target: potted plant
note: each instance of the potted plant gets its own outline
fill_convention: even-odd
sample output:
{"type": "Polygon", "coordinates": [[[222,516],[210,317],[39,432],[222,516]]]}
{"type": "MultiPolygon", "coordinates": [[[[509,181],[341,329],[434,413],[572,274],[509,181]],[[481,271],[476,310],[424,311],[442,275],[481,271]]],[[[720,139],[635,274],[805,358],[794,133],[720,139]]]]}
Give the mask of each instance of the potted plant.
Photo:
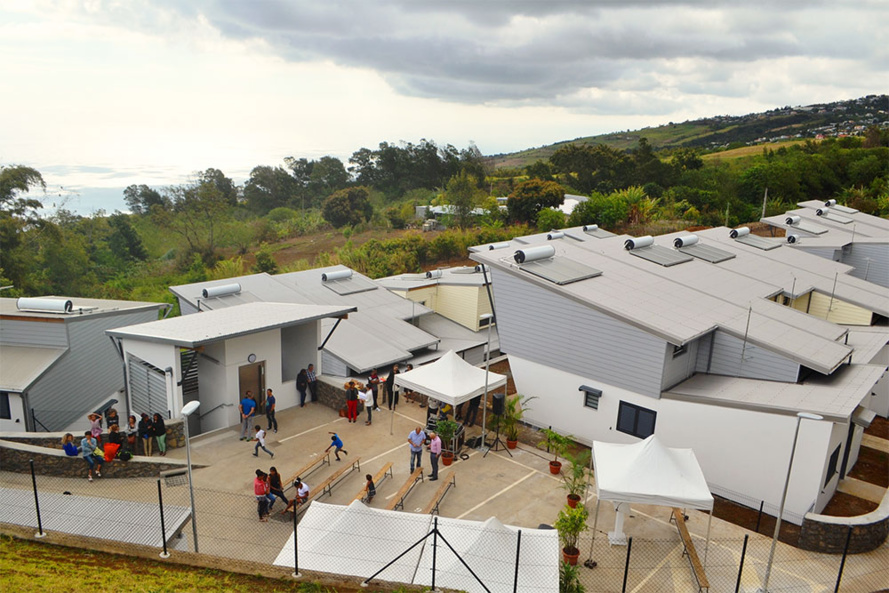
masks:
{"type": "Polygon", "coordinates": [[[520,395],[516,396],[506,401],[501,419],[501,428],[505,435],[508,448],[515,449],[518,441],[518,433],[519,423],[522,419],[525,411],[531,409],[526,405],[535,397],[528,397],[520,395]]]}
{"type": "Polygon", "coordinates": [[[569,564],[564,561],[560,563],[559,580],[559,593],[585,593],[585,588],[581,582],[577,566],[569,564]]]}
{"type": "Polygon", "coordinates": [[[570,463],[568,471],[562,475],[563,487],[567,493],[567,501],[569,506],[573,508],[577,506],[586,487],[587,481],[587,468],[590,458],[590,452],[585,450],[581,454],[577,455],[566,454],[566,458],[570,463]]]}
{"type": "Polygon", "coordinates": [[[460,426],[456,421],[446,419],[438,422],[436,426],[436,432],[442,441],[443,444],[442,459],[444,465],[449,466],[453,461],[456,448],[454,441],[460,426]]]}
{"type": "Polygon", "coordinates": [[[573,508],[565,507],[561,510],[554,525],[559,534],[560,541],[562,544],[563,558],[565,562],[571,565],[576,565],[580,552],[577,546],[580,534],[587,530],[587,524],[588,512],[583,504],[573,508]]]}
{"type": "Polygon", "coordinates": [[[562,435],[548,428],[543,430],[544,438],[538,445],[539,448],[544,449],[554,454],[554,459],[549,463],[551,474],[559,474],[561,469],[561,462],[558,461],[558,457],[563,456],[572,442],[572,437],[562,435]]]}

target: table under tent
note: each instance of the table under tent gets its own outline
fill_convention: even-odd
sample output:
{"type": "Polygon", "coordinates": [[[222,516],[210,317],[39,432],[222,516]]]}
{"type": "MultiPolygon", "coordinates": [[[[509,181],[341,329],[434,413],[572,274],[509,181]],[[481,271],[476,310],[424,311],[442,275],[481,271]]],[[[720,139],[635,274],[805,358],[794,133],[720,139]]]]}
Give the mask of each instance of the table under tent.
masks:
{"type": "MultiPolygon", "coordinates": [[[[395,376],[395,384],[403,389],[409,389],[433,398],[444,404],[448,404],[454,408],[474,398],[506,385],[508,377],[471,365],[451,350],[434,362],[395,376]]],[[[458,445],[462,444],[462,427],[455,438],[458,445]]],[[[431,419],[430,428],[434,428],[435,419],[431,419]]],[[[487,403],[483,403],[484,409],[487,403]]]]}

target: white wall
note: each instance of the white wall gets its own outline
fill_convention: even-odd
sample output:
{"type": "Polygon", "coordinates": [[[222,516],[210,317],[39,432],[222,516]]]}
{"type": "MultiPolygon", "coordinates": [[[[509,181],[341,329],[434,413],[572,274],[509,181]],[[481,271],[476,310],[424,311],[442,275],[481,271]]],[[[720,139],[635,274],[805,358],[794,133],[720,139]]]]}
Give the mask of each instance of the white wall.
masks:
{"type": "Polygon", "coordinates": [[[17,393],[9,392],[8,395],[10,411],[10,419],[0,419],[0,432],[26,432],[26,418],[24,410],[23,399],[21,395],[17,393]]]}
{"type": "MultiPolygon", "coordinates": [[[[874,411],[883,418],[889,417],[889,371],[886,371],[871,392],[871,396],[865,399],[866,407],[874,411]]],[[[889,345],[882,348],[876,357],[874,357],[869,364],[882,365],[889,368],[889,345]]]]}
{"type": "MultiPolygon", "coordinates": [[[[592,440],[620,443],[634,443],[640,440],[615,429],[620,401],[626,401],[657,412],[655,432],[667,446],[693,448],[709,485],[716,493],[755,508],[764,499],[766,511],[775,514],[780,503],[797,417],[648,397],[577,375],[557,370],[511,355],[510,365],[519,394],[539,397],[530,403],[531,410],[524,416],[529,423],[574,435],[578,441],[590,444],[592,440]],[[584,394],[578,391],[581,384],[602,390],[598,411],[583,406],[584,394]]],[[[819,497],[829,456],[844,428],[833,431],[831,422],[803,420],[787,501],[785,519],[799,523],[819,497]]],[[[827,489],[835,488],[836,479],[827,489]]]]}

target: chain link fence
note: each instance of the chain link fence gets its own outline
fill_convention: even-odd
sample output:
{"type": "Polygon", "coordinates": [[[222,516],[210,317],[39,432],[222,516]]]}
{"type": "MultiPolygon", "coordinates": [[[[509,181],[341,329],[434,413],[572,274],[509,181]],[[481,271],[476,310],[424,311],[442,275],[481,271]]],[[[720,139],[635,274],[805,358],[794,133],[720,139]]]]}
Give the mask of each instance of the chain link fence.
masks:
{"type": "MultiPolygon", "coordinates": [[[[202,488],[194,489],[195,512],[193,517],[187,476],[173,471],[164,478],[97,479],[91,483],[82,478],[54,477],[2,472],[0,522],[30,526],[36,531],[59,532],[156,547],[159,552],[194,551],[219,557],[294,567],[292,540],[295,527],[291,512],[283,515],[284,501],[274,503],[268,522],[260,522],[254,495],[202,488]]],[[[317,565],[325,555],[342,555],[351,568],[336,575],[352,574],[358,581],[368,579],[385,566],[377,580],[433,585],[468,591],[550,591],[554,577],[558,581],[557,565],[535,538],[544,536],[534,530],[524,530],[521,535],[494,522],[481,523],[407,513],[391,513],[359,505],[362,522],[350,521],[339,506],[329,521],[318,519],[301,523],[298,529],[300,562],[317,565]],[[409,528],[418,535],[407,544],[402,538],[409,528]],[[412,523],[422,522],[419,532],[412,523]]],[[[629,545],[610,545],[607,535],[586,533],[581,538],[577,576],[587,592],[682,592],[699,590],[679,534],[673,539],[632,538],[629,545]]],[[[777,548],[767,590],[774,592],[872,592],[889,590],[889,544],[885,543],[876,551],[854,555],[817,554],[782,545],[777,548]]],[[[757,591],[764,583],[771,542],[768,536],[753,533],[748,538],[712,539],[706,552],[704,539],[694,538],[698,554],[705,566],[710,592],[757,591]]],[[[288,498],[295,494],[292,488],[286,491],[288,498]]]]}

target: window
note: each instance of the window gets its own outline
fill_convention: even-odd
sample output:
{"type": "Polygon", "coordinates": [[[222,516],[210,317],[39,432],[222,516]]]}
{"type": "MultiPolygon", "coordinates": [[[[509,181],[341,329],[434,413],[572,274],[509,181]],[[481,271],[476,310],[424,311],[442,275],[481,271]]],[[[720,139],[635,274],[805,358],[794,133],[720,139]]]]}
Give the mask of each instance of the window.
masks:
{"type": "Polygon", "coordinates": [[[493,320],[493,316],[489,316],[491,317],[484,317],[479,319],[479,328],[486,327],[490,324],[491,324],[493,320]]]}
{"type": "Polygon", "coordinates": [[[824,487],[826,487],[836,472],[839,459],[840,451],[841,446],[839,444],[832,454],[829,460],[827,472],[824,487]]]}
{"type": "Polygon", "coordinates": [[[598,409],[599,401],[603,391],[583,385],[579,387],[579,391],[584,392],[584,406],[596,410],[598,409]]]}
{"type": "Polygon", "coordinates": [[[687,345],[674,345],[672,357],[675,358],[684,354],[687,352],[687,345]]]}
{"type": "Polygon", "coordinates": [[[621,401],[620,403],[617,422],[617,430],[643,439],[654,434],[656,417],[656,412],[636,405],[621,401]]]}
{"type": "Polygon", "coordinates": [[[9,396],[8,392],[0,392],[0,419],[11,419],[11,412],[9,396]]]}

